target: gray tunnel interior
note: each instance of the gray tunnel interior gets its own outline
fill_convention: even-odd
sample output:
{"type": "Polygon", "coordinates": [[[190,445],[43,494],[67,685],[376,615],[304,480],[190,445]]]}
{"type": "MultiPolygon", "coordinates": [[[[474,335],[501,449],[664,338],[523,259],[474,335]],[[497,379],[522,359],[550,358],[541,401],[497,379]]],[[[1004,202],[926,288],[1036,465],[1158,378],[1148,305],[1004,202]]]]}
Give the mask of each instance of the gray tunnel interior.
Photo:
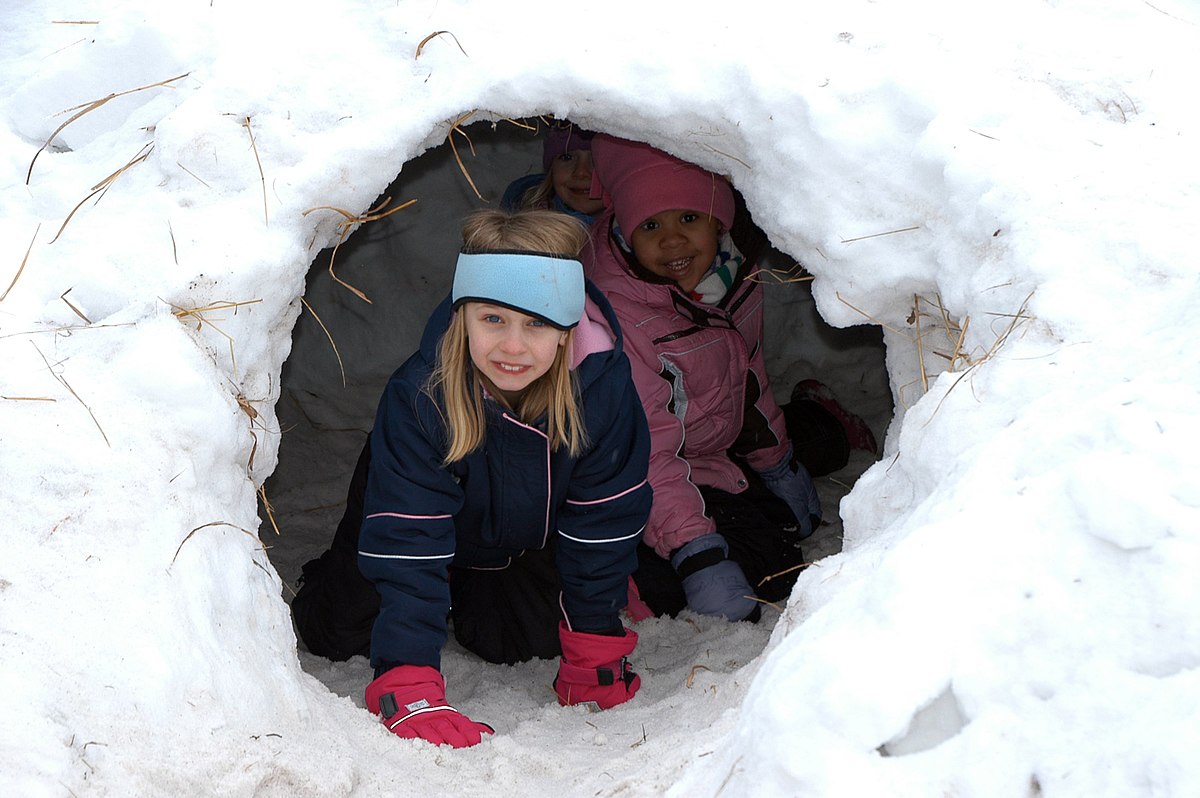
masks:
{"type": "MultiPolygon", "coordinates": [[[[331,250],[322,251],[310,267],[304,309],[293,332],[292,350],[284,366],[277,410],[281,436],[278,466],[264,489],[280,534],[275,536],[265,508],[259,508],[264,522],[260,534],[285,585],[284,598],[290,601],[303,564],[326,549],[344,509],[346,488],[387,378],[415,349],[430,311],[449,292],[463,218],[475,209],[496,206],[510,180],[541,169],[541,138],[533,131],[509,122],[478,122],[452,134],[457,152],[446,142],[406,164],[378,202],[391,198],[380,214],[413,199],[416,203],[383,218],[363,224],[338,247],[330,273],[331,250]],[[367,302],[339,280],[361,291],[367,302]]],[[[893,410],[880,328],[870,324],[839,330],[824,323],[813,304],[808,282],[765,279],[766,356],[776,398],[785,403],[796,381],[815,377],[830,386],[848,409],[866,418],[881,445],[893,410]]],[[[815,560],[840,550],[842,528],[837,513],[838,503],[874,458],[857,451],[843,470],[816,480],[827,519],[806,549],[806,559],[815,560]]],[[[773,249],[763,266],[787,271],[797,260],[773,249]]]]}

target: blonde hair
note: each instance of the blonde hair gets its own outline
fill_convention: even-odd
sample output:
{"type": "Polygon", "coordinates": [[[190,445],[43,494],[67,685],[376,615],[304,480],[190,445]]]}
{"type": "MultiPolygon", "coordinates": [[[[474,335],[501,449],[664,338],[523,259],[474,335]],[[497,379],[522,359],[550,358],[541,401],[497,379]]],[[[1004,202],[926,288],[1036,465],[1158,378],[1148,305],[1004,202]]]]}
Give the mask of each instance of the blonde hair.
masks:
{"type": "MultiPolygon", "coordinates": [[[[486,433],[482,376],[477,374],[470,356],[465,320],[461,308],[452,313],[451,321],[438,346],[437,362],[425,388],[442,409],[449,433],[448,447],[443,464],[456,463],[481,446],[486,433]]],[[[507,211],[481,210],[468,217],[463,226],[463,252],[494,250],[524,251],[571,257],[576,256],[587,241],[587,231],[581,222],[565,214],[541,210],[507,211]]],[[[574,329],[568,331],[548,371],[524,389],[513,410],[523,423],[533,423],[545,413],[547,434],[552,449],[566,448],[572,456],[580,455],[587,443],[575,374],[570,367],[570,356],[574,335],[574,329]]],[[[497,391],[496,401],[504,401],[497,391]]]]}
{"type": "Polygon", "coordinates": [[[522,210],[549,209],[556,195],[553,180],[553,173],[548,171],[542,181],[536,185],[529,188],[519,197],[519,205],[522,210]]]}

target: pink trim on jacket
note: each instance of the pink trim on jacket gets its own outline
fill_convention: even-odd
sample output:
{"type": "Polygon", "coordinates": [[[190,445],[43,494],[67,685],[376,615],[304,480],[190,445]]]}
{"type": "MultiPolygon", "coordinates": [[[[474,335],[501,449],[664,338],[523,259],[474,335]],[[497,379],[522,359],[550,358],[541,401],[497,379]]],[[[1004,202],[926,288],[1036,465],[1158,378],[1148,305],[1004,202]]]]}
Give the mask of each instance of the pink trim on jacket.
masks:
{"type": "Polygon", "coordinates": [[[564,604],[562,591],[560,589],[559,596],[559,604],[560,610],[563,620],[567,627],[568,631],[574,631],[569,617],[564,604]]]}
{"type": "Polygon", "coordinates": [[[547,543],[550,526],[551,507],[549,502],[552,493],[550,481],[551,477],[551,456],[549,439],[546,433],[511,416],[506,412],[501,415],[504,419],[521,427],[534,432],[543,438],[545,445],[546,467],[546,477],[547,481],[546,488],[547,503],[546,503],[542,547],[547,543]]]}
{"type": "Polygon", "coordinates": [[[575,505],[592,505],[599,504],[617,499],[638,489],[647,483],[645,479],[643,481],[632,487],[619,493],[603,498],[587,501],[583,501],[567,499],[565,503],[575,505]]]}
{"type": "Polygon", "coordinates": [[[389,512],[381,512],[367,515],[366,518],[391,517],[420,520],[430,520],[450,518],[453,517],[449,514],[431,515],[418,515],[389,512]]]}

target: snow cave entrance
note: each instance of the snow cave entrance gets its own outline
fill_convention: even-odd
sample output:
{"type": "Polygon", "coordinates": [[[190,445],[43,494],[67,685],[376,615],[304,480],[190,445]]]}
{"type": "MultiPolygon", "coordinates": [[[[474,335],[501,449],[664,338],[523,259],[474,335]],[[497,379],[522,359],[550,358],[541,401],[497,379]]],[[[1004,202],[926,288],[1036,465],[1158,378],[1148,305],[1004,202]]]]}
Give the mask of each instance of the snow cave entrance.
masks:
{"type": "MultiPolygon", "coordinates": [[[[282,433],[278,465],[265,487],[280,536],[271,535],[269,556],[285,585],[284,597],[290,604],[303,564],[326,550],[344,510],[347,486],[365,438],[372,425],[377,401],[390,374],[415,350],[429,313],[450,289],[463,217],[477,209],[497,206],[506,186],[515,178],[541,170],[543,124],[537,132],[506,122],[475,122],[456,134],[453,148],[448,141],[411,160],[371,208],[391,198],[379,215],[415,199],[409,206],[361,226],[336,249],[319,252],[308,273],[304,309],[294,328],[291,353],[283,367],[277,411],[282,433]]],[[[813,377],[829,385],[846,407],[868,421],[881,448],[893,411],[881,328],[869,324],[846,329],[831,328],[818,314],[807,281],[769,282],[765,285],[767,363],[778,401],[786,402],[796,381],[813,377]]],[[[844,469],[816,480],[827,520],[809,541],[805,554],[811,562],[841,550],[842,528],[837,506],[859,477],[876,459],[867,452],[855,451],[844,469]]],[[[771,249],[763,267],[790,271],[797,260],[771,249]]]]}

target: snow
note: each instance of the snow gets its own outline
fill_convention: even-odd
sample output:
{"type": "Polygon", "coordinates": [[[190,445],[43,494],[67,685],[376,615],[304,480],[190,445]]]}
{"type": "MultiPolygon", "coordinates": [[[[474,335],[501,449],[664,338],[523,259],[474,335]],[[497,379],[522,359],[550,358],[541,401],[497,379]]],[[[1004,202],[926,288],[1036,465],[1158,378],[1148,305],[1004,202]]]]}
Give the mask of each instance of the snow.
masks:
{"type": "Polygon", "coordinates": [[[251,4],[9,0],[0,15],[0,472],[0,793],[7,795],[742,795],[1179,796],[1199,794],[1200,626],[1194,583],[1200,564],[1200,356],[1190,337],[1200,293],[1193,243],[1200,193],[1194,84],[1200,61],[1200,12],[1184,0],[784,5],[605,3],[595,11],[537,0],[520,3],[352,0],[322,9],[267,1],[251,4]],[[363,658],[335,664],[298,651],[286,601],[302,563],[323,548],[383,376],[403,358],[448,281],[460,217],[538,161],[534,135],[510,123],[542,113],[645,141],[731,177],[776,248],[817,277],[808,284],[768,286],[775,391],[819,375],[873,422],[885,449],[819,486],[835,517],[786,607],[756,626],[687,615],[638,623],[641,691],[632,703],[600,714],[558,707],[549,688],[554,662],[489,666],[451,645],[443,662],[452,702],[499,733],[463,752],[395,739],[360,707],[370,668],[363,658]],[[372,300],[363,302],[328,274],[329,250],[386,191],[414,206],[358,228],[369,240],[340,247],[335,271],[372,300]],[[346,388],[330,345],[300,296],[329,324],[347,372],[346,388]],[[278,537],[259,500],[261,490],[277,505],[278,537]]]}

